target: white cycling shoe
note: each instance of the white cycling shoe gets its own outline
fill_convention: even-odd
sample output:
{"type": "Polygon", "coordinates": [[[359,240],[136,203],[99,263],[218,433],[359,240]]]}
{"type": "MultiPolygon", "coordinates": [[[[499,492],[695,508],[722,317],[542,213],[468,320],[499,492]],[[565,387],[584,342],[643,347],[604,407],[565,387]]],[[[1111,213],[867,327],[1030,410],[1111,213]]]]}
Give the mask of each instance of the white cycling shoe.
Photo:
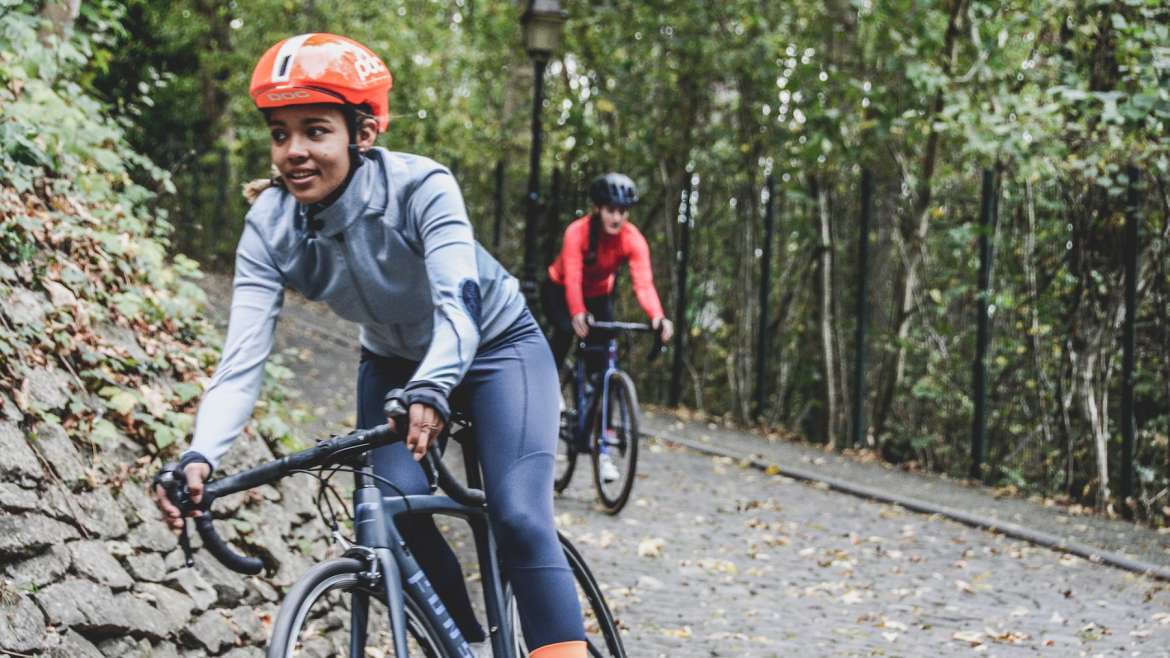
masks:
{"type": "Polygon", "coordinates": [[[599,469],[602,480],[607,483],[614,482],[620,478],[620,473],[608,455],[603,453],[599,457],[599,469]]]}

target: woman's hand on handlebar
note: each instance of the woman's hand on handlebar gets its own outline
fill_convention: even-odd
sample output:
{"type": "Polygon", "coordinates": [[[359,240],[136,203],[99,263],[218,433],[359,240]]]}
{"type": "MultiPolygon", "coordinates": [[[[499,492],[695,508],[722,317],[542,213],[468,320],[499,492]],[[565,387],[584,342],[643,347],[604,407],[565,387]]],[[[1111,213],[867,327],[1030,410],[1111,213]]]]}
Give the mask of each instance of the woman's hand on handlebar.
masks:
{"type": "Polygon", "coordinates": [[[664,317],[660,317],[652,323],[652,327],[659,333],[661,342],[663,343],[667,343],[672,339],[674,328],[673,323],[668,319],[664,317]]]}
{"type": "Polygon", "coordinates": [[[579,313],[571,318],[572,327],[576,335],[580,338],[584,338],[588,335],[590,327],[590,323],[592,319],[588,313],[579,313]]]}
{"type": "MultiPolygon", "coordinates": [[[[163,515],[165,521],[175,535],[180,535],[184,526],[183,516],[181,510],[171,502],[160,484],[152,484],[149,489],[149,493],[156,503],[163,515]]],[[[210,467],[207,463],[191,462],[184,470],[188,489],[192,502],[201,503],[204,489],[204,482],[210,474],[210,467]]],[[[197,510],[191,515],[200,516],[202,512],[197,510]]]]}
{"type": "MultiPolygon", "coordinates": [[[[415,461],[421,460],[425,455],[430,445],[443,430],[444,424],[441,416],[434,408],[422,403],[412,403],[408,413],[409,426],[407,430],[406,445],[411,452],[415,461]]],[[[388,423],[392,431],[397,431],[395,418],[388,417],[388,423]]]]}

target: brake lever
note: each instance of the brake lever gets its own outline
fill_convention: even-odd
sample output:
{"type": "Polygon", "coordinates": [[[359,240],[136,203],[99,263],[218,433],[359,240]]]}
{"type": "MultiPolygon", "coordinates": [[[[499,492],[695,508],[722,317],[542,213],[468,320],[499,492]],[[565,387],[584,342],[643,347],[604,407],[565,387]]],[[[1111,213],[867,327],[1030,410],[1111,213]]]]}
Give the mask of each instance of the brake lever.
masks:
{"type": "Polygon", "coordinates": [[[191,546],[188,528],[188,514],[197,508],[191,499],[188,490],[185,472],[175,469],[161,475],[158,480],[171,503],[178,507],[181,513],[182,526],[179,537],[179,544],[184,554],[185,567],[194,567],[194,551],[191,546]]]}
{"type": "Polygon", "coordinates": [[[183,523],[179,537],[179,544],[184,554],[185,562],[185,566],[189,568],[195,565],[193,554],[193,550],[191,546],[188,530],[188,521],[186,517],[182,518],[183,523]]]}
{"type": "Polygon", "coordinates": [[[655,334],[654,344],[647,356],[647,362],[653,362],[662,354],[667,350],[667,343],[662,340],[662,334],[660,329],[655,334]]]}
{"type": "Polygon", "coordinates": [[[426,466],[423,470],[428,482],[429,490],[433,493],[437,491],[439,485],[438,480],[438,467],[437,462],[439,458],[433,445],[427,448],[424,459],[426,466]]]}

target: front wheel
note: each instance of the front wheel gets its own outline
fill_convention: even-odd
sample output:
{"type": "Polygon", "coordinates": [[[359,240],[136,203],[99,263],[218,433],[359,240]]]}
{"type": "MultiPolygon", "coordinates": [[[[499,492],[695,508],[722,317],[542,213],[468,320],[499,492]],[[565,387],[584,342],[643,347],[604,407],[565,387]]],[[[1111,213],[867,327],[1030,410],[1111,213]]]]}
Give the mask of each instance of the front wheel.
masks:
{"type": "MultiPolygon", "coordinates": [[[[350,558],[339,558],[318,564],[307,572],[286,595],[275,620],[266,658],[321,658],[339,656],[362,658],[371,655],[394,656],[394,644],[384,592],[380,580],[371,581],[364,574],[366,568],[361,561],[350,558]]],[[[410,657],[449,658],[439,635],[414,601],[407,595],[405,602],[408,653],[410,657]]]]}
{"type": "Polygon", "coordinates": [[[635,388],[631,379],[624,372],[618,371],[610,377],[605,395],[605,413],[599,403],[595,408],[595,416],[593,428],[595,439],[592,453],[595,485],[604,508],[610,514],[618,514],[628,501],[635,479],[639,441],[639,409],[635,388]]]}

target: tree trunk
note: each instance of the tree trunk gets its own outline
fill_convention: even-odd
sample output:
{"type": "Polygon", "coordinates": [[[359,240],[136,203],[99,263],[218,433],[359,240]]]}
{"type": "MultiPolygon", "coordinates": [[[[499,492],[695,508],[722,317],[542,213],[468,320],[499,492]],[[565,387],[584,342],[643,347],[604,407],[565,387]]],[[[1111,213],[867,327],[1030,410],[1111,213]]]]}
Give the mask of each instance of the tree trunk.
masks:
{"type": "MultiPolygon", "coordinates": [[[[898,232],[904,247],[902,275],[895,284],[894,305],[894,349],[882,366],[882,387],[873,423],[873,430],[879,444],[883,443],[886,426],[896,392],[904,376],[906,348],[909,333],[914,291],[917,286],[921,252],[928,231],[933,179],[940,137],[934,126],[934,118],[944,110],[944,92],[940,89],[935,95],[928,113],[924,120],[928,130],[928,139],[923,155],[912,216],[913,220],[899,221],[898,232]]],[[[953,68],[959,31],[959,18],[967,0],[949,0],[949,20],[944,42],[942,67],[944,76],[949,76],[953,68]]]]}
{"type": "Polygon", "coordinates": [[[80,14],[81,0],[48,0],[41,11],[41,16],[49,22],[40,34],[40,40],[48,46],[51,36],[59,41],[68,38],[72,33],[73,24],[80,14]]]}
{"type": "Polygon", "coordinates": [[[825,410],[824,437],[827,444],[840,449],[837,440],[837,408],[836,364],[833,325],[832,246],[830,216],[827,200],[827,194],[820,182],[814,176],[813,183],[813,195],[816,203],[819,229],[818,238],[818,274],[819,294],[818,319],[822,352],[821,369],[825,410]]]}
{"type": "MultiPolygon", "coordinates": [[[[1163,367],[1163,392],[1164,400],[1170,400],[1170,360],[1165,357],[1170,354],[1170,318],[1167,314],[1168,293],[1166,287],[1165,259],[1167,255],[1164,248],[1157,258],[1152,259],[1157,263],[1157,275],[1159,294],[1158,305],[1161,327],[1162,359],[1160,359],[1163,367]]],[[[1162,203],[1163,218],[1162,227],[1162,235],[1170,235],[1170,201],[1167,197],[1167,192],[1164,179],[1159,175],[1157,179],[1160,199],[1162,203]]],[[[1164,476],[1170,479],[1170,441],[1166,441],[1165,468],[1164,476]]]]}
{"type": "MultiPolygon", "coordinates": [[[[754,272],[757,260],[753,258],[739,258],[738,276],[739,308],[743,310],[742,321],[737,322],[737,341],[735,349],[737,382],[739,391],[737,413],[740,423],[750,423],[752,416],[753,392],[752,388],[754,360],[755,332],[758,323],[753,320],[758,314],[754,272]]],[[[745,229],[742,233],[742,254],[754,254],[756,250],[756,213],[754,175],[749,174],[749,182],[743,192],[743,211],[737,209],[745,229]]]]}
{"type": "Polygon", "coordinates": [[[1050,413],[1047,402],[1052,391],[1052,386],[1043,368],[1041,357],[1042,350],[1038,291],[1035,272],[1036,232],[1035,200],[1031,181],[1025,180],[1025,197],[1027,228],[1025,243],[1024,271],[1029,297],[1029,307],[1030,325],[1027,333],[1029,346],[1035,371],[1037,393],[1035,399],[1039,411],[1036,416],[1045,446],[1053,446],[1053,436],[1050,413]]]}
{"type": "Polygon", "coordinates": [[[1093,382],[1098,355],[1094,352],[1086,356],[1084,365],[1080,367],[1079,386],[1082,406],[1093,438],[1098,481],[1097,494],[1097,506],[1101,507],[1102,503],[1109,499],[1108,442],[1108,436],[1104,426],[1107,422],[1102,416],[1098,407],[1094,391],[1093,382]]]}

